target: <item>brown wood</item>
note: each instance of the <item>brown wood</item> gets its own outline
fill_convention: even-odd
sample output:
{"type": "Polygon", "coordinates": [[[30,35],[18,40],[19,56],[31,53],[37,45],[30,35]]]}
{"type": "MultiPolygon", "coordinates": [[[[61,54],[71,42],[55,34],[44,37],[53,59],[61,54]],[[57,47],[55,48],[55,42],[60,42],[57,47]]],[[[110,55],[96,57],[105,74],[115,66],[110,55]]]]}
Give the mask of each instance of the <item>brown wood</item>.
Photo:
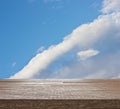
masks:
{"type": "Polygon", "coordinates": [[[120,82],[119,78],[114,80],[0,80],[0,109],[120,109],[120,82]]]}
{"type": "Polygon", "coordinates": [[[120,100],[84,100],[86,99],[82,100],[27,100],[23,99],[25,100],[0,100],[0,109],[120,109],[120,100]]]}

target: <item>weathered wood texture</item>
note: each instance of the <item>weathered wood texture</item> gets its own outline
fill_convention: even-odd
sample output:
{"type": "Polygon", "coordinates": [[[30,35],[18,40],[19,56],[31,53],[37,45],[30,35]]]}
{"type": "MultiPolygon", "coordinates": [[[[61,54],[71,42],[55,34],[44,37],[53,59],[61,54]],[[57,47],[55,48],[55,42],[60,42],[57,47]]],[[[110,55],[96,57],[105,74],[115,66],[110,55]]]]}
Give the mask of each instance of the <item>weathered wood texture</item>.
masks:
{"type": "Polygon", "coordinates": [[[27,100],[23,99],[25,100],[0,100],[0,109],[120,109],[120,100],[27,100]]]}
{"type": "Polygon", "coordinates": [[[120,80],[0,80],[0,109],[120,109],[120,80]]]}

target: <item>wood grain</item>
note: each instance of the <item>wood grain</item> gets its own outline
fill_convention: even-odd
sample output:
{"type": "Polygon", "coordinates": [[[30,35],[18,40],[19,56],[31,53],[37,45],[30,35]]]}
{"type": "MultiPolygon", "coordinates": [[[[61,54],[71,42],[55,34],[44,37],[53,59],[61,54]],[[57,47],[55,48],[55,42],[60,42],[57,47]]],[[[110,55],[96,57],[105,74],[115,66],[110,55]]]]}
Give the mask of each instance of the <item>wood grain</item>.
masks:
{"type": "Polygon", "coordinates": [[[120,109],[120,81],[119,79],[116,79],[112,80],[0,80],[0,109],[120,109]]]}

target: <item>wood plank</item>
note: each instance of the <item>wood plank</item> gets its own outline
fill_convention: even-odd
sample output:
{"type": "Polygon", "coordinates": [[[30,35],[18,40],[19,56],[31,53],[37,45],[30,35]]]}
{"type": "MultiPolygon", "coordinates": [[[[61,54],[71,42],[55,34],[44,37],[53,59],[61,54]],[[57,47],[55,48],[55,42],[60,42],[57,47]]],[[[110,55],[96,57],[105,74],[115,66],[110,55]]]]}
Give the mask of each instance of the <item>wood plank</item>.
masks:
{"type": "Polygon", "coordinates": [[[84,100],[86,99],[82,100],[55,100],[56,99],[52,100],[28,100],[22,99],[24,100],[0,100],[0,109],[120,109],[120,100],[84,100]]]}
{"type": "Polygon", "coordinates": [[[119,79],[116,79],[112,80],[0,80],[0,109],[120,109],[120,81],[119,79]]]}

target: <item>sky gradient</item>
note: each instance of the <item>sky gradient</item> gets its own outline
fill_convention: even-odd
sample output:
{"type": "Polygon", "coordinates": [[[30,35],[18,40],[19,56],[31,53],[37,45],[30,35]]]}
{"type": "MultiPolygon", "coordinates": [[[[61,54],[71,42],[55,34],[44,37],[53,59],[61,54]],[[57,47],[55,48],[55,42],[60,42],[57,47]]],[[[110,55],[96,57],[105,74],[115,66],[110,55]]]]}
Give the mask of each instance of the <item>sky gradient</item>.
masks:
{"type": "Polygon", "coordinates": [[[120,78],[119,68],[120,64],[119,60],[120,50],[120,19],[120,0],[72,0],[0,0],[0,31],[1,29],[0,36],[1,37],[0,44],[0,49],[1,53],[0,58],[0,78],[15,78],[13,79],[22,78],[77,78],[120,78]]]}

